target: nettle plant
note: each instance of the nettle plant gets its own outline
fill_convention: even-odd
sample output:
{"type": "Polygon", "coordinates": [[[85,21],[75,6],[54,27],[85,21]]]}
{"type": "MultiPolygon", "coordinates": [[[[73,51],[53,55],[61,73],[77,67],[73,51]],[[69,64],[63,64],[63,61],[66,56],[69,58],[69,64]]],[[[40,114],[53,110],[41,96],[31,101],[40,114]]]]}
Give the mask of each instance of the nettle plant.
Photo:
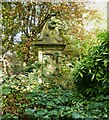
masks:
{"type": "Polygon", "coordinates": [[[77,64],[73,70],[72,77],[72,78],[76,85],[79,91],[84,95],[89,97],[90,96],[95,96],[100,94],[109,95],[109,41],[107,32],[104,32],[98,35],[98,40],[100,41],[99,45],[97,45],[89,49],[88,53],[85,57],[85,58],[80,61],[79,64],[77,64]]]}

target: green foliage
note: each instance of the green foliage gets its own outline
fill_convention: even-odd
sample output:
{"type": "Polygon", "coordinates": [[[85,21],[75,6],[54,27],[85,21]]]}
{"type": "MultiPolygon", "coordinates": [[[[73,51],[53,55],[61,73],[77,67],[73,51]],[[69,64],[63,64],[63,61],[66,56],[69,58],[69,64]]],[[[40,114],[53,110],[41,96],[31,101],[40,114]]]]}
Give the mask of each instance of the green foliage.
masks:
{"type": "Polygon", "coordinates": [[[97,45],[89,49],[88,54],[89,55],[86,55],[84,59],[79,62],[79,64],[77,64],[73,70],[72,76],[73,75],[72,79],[73,79],[79,91],[81,91],[83,95],[87,96],[87,97],[95,95],[95,96],[101,94],[105,94],[103,95],[109,94],[109,41],[108,37],[107,32],[106,32],[99,34],[98,38],[100,41],[99,45],[97,45]]]}
{"type": "Polygon", "coordinates": [[[86,100],[80,93],[79,95],[77,91],[75,88],[71,89],[68,89],[61,85],[52,83],[37,84],[37,82],[29,79],[25,76],[24,75],[20,75],[18,76],[14,76],[10,78],[4,79],[7,81],[4,81],[3,86],[3,91],[2,100],[3,98],[2,109],[3,113],[2,120],[12,120],[10,119],[17,120],[30,120],[30,119],[34,120],[38,119],[39,120],[54,120],[75,119],[79,118],[84,119],[89,118],[93,120],[95,118],[100,119],[104,119],[108,117],[108,112],[109,104],[108,102],[109,98],[108,94],[106,97],[102,96],[102,95],[95,98],[94,97],[90,100],[86,100]]]}
{"type": "MultiPolygon", "coordinates": [[[[79,91],[75,88],[74,84],[69,81],[69,84],[63,85],[65,84],[58,83],[58,85],[55,81],[67,81],[67,77],[63,76],[56,76],[55,78],[52,76],[47,77],[48,81],[46,81],[42,84],[38,84],[37,72],[39,65],[40,64],[33,64],[29,67],[25,65],[25,70],[23,70],[27,72],[27,75],[25,75],[21,74],[8,77],[4,77],[2,91],[2,98],[3,102],[2,105],[2,109],[3,113],[2,120],[27,120],[31,119],[36,120],[53,120],[76,119],[92,119],[90,120],[98,119],[102,120],[104,119],[108,119],[109,117],[108,111],[109,109],[109,93],[108,95],[109,87],[109,73],[108,69],[109,61],[109,42],[107,38],[108,38],[106,33],[102,33],[98,37],[100,41],[99,44],[89,50],[88,56],[84,56],[86,57],[78,63],[73,69],[72,67],[73,73],[73,79],[79,91]]],[[[70,73],[70,69],[64,66],[64,63],[63,65],[63,73],[65,72],[66,74],[70,73]]],[[[71,77],[69,74],[68,78],[71,79],[71,77]]]]}
{"type": "Polygon", "coordinates": [[[109,43],[108,39],[107,34],[103,33],[98,37],[101,41],[99,45],[94,47],[89,50],[88,57],[83,55],[86,54],[89,41],[83,40],[87,37],[92,39],[91,34],[86,35],[83,23],[84,19],[88,20],[87,19],[87,13],[92,15],[92,18],[95,11],[87,9],[86,6],[90,3],[81,2],[77,2],[61,3],[57,4],[48,2],[37,2],[39,3],[31,2],[3,2],[2,5],[2,27],[3,31],[2,38],[2,42],[3,50],[2,48],[3,55],[7,54],[8,52],[11,53],[6,59],[13,66],[13,71],[9,70],[10,74],[8,77],[4,75],[3,79],[2,92],[2,119],[0,116],[0,119],[5,120],[50,120],[79,119],[77,118],[86,119],[104,119],[109,118],[109,102],[108,104],[109,98],[109,48],[109,43]],[[62,67],[61,71],[62,75],[50,75],[45,77],[44,74],[46,73],[45,64],[40,64],[37,62],[35,63],[38,50],[34,45],[37,41],[39,36],[46,21],[52,17],[53,15],[66,23],[68,28],[64,33],[63,37],[67,45],[66,50],[62,53],[66,53],[63,55],[69,55],[73,57],[72,61],[66,56],[62,67]],[[38,74],[40,66],[44,68],[45,73],[41,73],[45,80],[43,84],[38,84],[38,74]],[[66,66],[67,62],[69,63],[76,64],[76,67],[70,66],[66,66]],[[76,89],[74,83],[71,82],[71,76],[74,81],[79,91],[79,93],[76,89]],[[76,60],[80,59],[84,56],[84,59],[77,64],[76,60]],[[83,14],[86,14],[86,17],[83,17],[83,14]],[[70,74],[73,69],[73,75],[70,74]]]}

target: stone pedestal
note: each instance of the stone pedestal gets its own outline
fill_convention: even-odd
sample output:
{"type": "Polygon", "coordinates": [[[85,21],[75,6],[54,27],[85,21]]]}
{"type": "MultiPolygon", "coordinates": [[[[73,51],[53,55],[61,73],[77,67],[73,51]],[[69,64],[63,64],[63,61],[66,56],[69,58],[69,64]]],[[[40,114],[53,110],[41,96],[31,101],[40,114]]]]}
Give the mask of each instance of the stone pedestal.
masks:
{"type": "Polygon", "coordinates": [[[62,32],[65,28],[64,23],[60,20],[55,17],[51,17],[51,19],[47,20],[47,21],[43,27],[43,28],[37,43],[34,45],[37,46],[39,52],[38,53],[38,59],[39,63],[43,64],[42,65],[39,70],[38,72],[38,76],[39,82],[43,82],[43,79],[42,74],[46,74],[44,75],[47,76],[54,74],[58,74],[60,69],[59,60],[59,56],[55,54],[59,53],[59,51],[63,51],[66,45],[64,42],[63,38],[61,37],[60,37],[63,32],[62,32]]]}

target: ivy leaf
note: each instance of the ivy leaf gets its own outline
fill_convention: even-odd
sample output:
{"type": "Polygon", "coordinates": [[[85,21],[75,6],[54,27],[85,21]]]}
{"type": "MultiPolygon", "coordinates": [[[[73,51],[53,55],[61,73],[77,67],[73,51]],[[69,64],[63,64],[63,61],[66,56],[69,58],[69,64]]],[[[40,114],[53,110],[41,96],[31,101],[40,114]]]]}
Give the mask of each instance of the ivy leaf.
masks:
{"type": "Polygon", "coordinates": [[[77,118],[75,119],[80,118],[80,114],[77,112],[73,112],[72,117],[73,118],[77,118]]]}

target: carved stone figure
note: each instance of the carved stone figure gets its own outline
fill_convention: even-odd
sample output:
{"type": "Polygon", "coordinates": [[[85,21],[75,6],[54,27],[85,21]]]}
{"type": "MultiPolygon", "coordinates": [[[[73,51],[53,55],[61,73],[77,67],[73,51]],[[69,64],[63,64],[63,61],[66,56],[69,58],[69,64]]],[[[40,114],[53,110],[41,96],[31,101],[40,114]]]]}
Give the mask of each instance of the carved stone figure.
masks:
{"type": "Polygon", "coordinates": [[[45,43],[58,43],[56,42],[62,43],[63,41],[63,39],[61,37],[61,33],[64,28],[64,26],[63,22],[58,19],[55,17],[51,17],[51,19],[46,22],[42,30],[41,35],[39,39],[40,42],[45,43]]]}

